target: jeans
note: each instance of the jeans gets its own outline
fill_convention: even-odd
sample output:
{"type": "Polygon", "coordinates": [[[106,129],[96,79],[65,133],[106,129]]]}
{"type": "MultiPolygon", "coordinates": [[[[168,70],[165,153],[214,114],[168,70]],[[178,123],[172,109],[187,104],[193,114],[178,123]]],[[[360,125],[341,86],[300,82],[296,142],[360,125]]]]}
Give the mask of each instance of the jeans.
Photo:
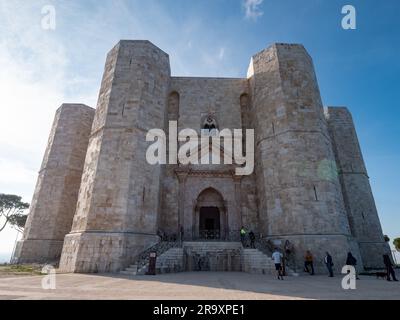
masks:
{"type": "Polygon", "coordinates": [[[397,281],[395,280],[397,280],[396,277],[395,272],[393,268],[394,267],[389,266],[388,268],[387,266],[387,280],[390,281],[390,276],[392,276],[393,280],[397,281]]]}
{"type": "Polygon", "coordinates": [[[328,264],[326,265],[329,273],[330,278],[331,277],[333,277],[333,266],[330,264],[328,264]]]}
{"type": "Polygon", "coordinates": [[[309,272],[308,266],[312,267],[311,268],[311,275],[314,275],[314,271],[313,262],[311,261],[305,261],[305,263],[304,267],[306,272],[309,272]]]}

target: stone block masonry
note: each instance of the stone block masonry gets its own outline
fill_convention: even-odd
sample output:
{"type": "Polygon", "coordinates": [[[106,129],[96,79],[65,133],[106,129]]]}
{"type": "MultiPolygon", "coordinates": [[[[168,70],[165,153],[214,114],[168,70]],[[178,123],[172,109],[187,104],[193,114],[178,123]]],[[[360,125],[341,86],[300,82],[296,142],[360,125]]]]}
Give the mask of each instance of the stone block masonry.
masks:
{"type": "Polygon", "coordinates": [[[165,105],[168,93],[170,75],[169,56],[147,41],[121,41],[108,55],[89,145],[76,212],[71,232],[66,238],[60,265],[61,270],[71,272],[107,272],[119,270],[128,264],[130,259],[157,241],[161,167],[148,164],[145,157],[147,145],[145,135],[151,128],[164,128],[166,110],[165,105]]]}
{"type": "Polygon", "coordinates": [[[40,171],[22,241],[18,242],[14,258],[15,262],[23,263],[40,262],[54,262],[60,259],[64,238],[71,228],[81,181],[82,172],[95,110],[87,106],[79,104],[64,104],[57,110],[40,171]]]}
{"type": "MultiPolygon", "coordinates": [[[[240,270],[240,260],[230,245],[238,239],[241,225],[282,248],[288,240],[292,248],[291,262],[295,268],[302,267],[305,250],[313,251],[316,272],[326,272],[323,260],[326,250],[332,255],[338,272],[345,263],[347,252],[351,251],[356,258],[360,269],[382,267],[382,256],[389,248],[383,240],[382,230],[352,119],[347,109],[330,107],[325,115],[312,59],[302,45],[277,43],[252,56],[247,78],[171,77],[169,55],[148,41],[130,41],[122,40],[110,51],[107,57],[96,110],[80,105],[64,105],[58,110],[41,170],[23,240],[17,245],[16,260],[20,262],[40,262],[60,259],[60,269],[65,272],[117,272],[129,267],[143,251],[157,243],[158,234],[192,243],[195,260],[189,260],[187,270],[195,270],[204,253],[195,243],[212,240],[222,245],[221,251],[206,257],[206,270],[240,270]],[[212,125],[215,129],[255,129],[255,171],[247,176],[234,175],[237,164],[202,165],[188,164],[150,165],[146,160],[146,151],[151,143],[146,142],[146,135],[151,128],[167,131],[169,120],[177,121],[178,129],[194,129],[198,134],[212,125]]],[[[246,259],[247,270],[262,270],[262,258],[246,259]]],[[[221,145],[221,156],[227,150],[221,145]]]]}

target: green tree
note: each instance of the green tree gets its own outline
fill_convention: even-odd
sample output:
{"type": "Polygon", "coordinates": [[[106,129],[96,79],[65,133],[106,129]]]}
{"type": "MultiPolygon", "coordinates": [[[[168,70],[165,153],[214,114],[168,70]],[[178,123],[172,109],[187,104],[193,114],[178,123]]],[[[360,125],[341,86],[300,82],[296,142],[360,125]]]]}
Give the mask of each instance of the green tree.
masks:
{"type": "Polygon", "coordinates": [[[29,204],[22,202],[22,197],[14,195],[0,194],[0,232],[4,230],[8,223],[9,224],[14,227],[19,231],[22,232],[26,221],[27,215],[23,212],[29,208],[29,204]]]}
{"type": "Polygon", "coordinates": [[[396,250],[400,252],[400,238],[396,238],[395,240],[394,238],[393,245],[395,246],[396,250]]]}

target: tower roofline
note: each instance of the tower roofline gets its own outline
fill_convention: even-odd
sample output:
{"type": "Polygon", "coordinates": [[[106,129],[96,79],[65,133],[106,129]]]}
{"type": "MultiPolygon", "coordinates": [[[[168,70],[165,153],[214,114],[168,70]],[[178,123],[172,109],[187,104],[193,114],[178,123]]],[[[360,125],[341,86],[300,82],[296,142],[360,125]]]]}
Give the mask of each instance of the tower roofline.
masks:
{"type": "Polygon", "coordinates": [[[114,48],[118,46],[122,46],[132,44],[147,44],[155,48],[160,51],[164,54],[169,58],[169,54],[150,41],[148,40],[128,40],[122,39],[118,41],[118,42],[111,50],[111,51],[115,49],[114,48]]]}

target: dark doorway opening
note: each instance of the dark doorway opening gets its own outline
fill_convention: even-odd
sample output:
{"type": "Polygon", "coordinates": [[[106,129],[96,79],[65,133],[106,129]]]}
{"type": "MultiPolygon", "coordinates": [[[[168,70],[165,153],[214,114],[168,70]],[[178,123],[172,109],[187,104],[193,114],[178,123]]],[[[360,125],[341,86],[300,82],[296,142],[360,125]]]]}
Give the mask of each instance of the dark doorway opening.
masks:
{"type": "Polygon", "coordinates": [[[199,229],[200,227],[199,234],[201,239],[211,240],[220,239],[220,213],[218,207],[200,207],[200,218],[199,229]]]}

